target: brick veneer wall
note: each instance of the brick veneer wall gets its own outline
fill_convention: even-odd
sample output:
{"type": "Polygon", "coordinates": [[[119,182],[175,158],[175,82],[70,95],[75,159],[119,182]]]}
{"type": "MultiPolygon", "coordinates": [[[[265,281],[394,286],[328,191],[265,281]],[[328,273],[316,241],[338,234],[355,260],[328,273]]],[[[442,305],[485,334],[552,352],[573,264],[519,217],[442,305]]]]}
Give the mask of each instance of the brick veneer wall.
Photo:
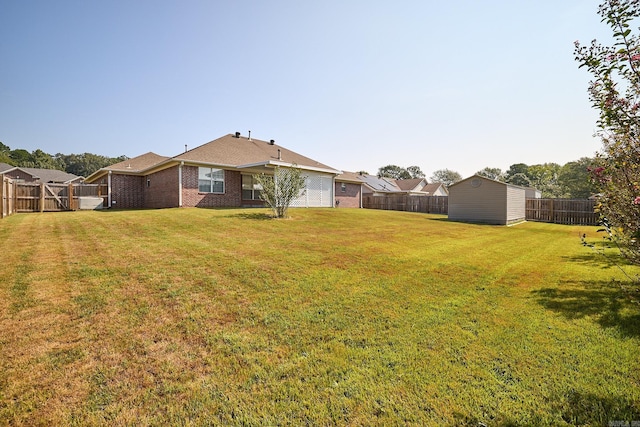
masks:
{"type": "Polygon", "coordinates": [[[117,174],[112,174],[111,178],[112,200],[112,207],[117,208],[145,208],[145,194],[144,186],[145,178],[140,176],[123,175],[117,174]]]}
{"type": "Polygon", "coordinates": [[[342,184],[341,182],[335,182],[335,196],[336,202],[340,201],[337,207],[360,208],[361,192],[361,184],[346,183],[346,190],[344,193],[341,188],[342,184]]]}
{"type": "Polygon", "coordinates": [[[146,176],[143,183],[145,187],[145,207],[150,208],[158,208],[179,207],[179,170],[178,165],[170,168],[162,170],[156,173],[146,176]]]}
{"type": "Polygon", "coordinates": [[[239,207],[242,205],[241,198],[241,173],[238,171],[225,170],[225,191],[223,194],[207,193],[201,193],[198,189],[198,167],[190,166],[184,166],[182,178],[183,180],[183,206],[188,207],[239,207]]]}

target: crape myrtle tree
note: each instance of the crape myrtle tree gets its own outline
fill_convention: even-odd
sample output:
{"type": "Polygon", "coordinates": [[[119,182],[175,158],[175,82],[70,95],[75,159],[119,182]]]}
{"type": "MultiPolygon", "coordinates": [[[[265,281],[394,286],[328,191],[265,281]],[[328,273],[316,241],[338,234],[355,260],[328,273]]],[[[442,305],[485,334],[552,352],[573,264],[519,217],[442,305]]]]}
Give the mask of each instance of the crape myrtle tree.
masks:
{"type": "Polygon", "coordinates": [[[254,175],[255,180],[261,188],[260,197],[273,212],[274,217],[279,218],[286,218],[288,213],[288,209],[292,202],[300,195],[306,184],[306,179],[302,174],[301,168],[293,167],[275,167],[273,175],[260,174],[254,175]]]}
{"type": "Polygon", "coordinates": [[[616,242],[625,256],[636,265],[640,264],[640,36],[632,27],[640,16],[640,0],[606,0],[599,5],[598,13],[613,32],[612,46],[605,46],[594,40],[588,46],[575,42],[575,60],[589,72],[592,78],[588,88],[589,98],[594,108],[599,111],[598,134],[602,141],[602,149],[598,156],[598,165],[591,170],[591,176],[599,191],[598,208],[610,237],[616,242]]]}

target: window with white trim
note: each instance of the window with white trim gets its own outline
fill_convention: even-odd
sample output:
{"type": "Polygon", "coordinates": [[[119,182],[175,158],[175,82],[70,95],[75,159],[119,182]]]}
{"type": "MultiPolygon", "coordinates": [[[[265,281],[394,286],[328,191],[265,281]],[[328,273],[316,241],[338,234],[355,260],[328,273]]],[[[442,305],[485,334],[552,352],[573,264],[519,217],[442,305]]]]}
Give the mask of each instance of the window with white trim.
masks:
{"type": "Polygon", "coordinates": [[[251,175],[242,175],[242,200],[260,200],[260,193],[262,189],[261,185],[257,183],[256,179],[251,175]]]}
{"type": "Polygon", "coordinates": [[[198,169],[198,184],[199,192],[208,193],[224,193],[224,170],[220,169],[200,167],[198,169]]]}

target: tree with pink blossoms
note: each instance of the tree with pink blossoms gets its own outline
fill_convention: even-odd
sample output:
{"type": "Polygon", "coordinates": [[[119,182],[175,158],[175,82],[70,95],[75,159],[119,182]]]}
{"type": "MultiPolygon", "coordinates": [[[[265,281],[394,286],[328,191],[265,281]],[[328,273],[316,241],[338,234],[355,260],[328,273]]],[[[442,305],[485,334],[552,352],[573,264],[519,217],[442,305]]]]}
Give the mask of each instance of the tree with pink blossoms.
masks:
{"type": "Polygon", "coordinates": [[[582,67],[586,68],[592,77],[588,90],[590,101],[599,114],[597,135],[602,139],[602,151],[597,155],[598,165],[590,170],[591,178],[599,191],[597,204],[603,224],[610,237],[620,248],[622,252],[632,263],[640,265],[640,38],[637,25],[640,14],[640,0],[606,0],[598,7],[598,13],[613,32],[612,46],[605,46],[594,40],[588,46],[575,42],[575,58],[582,67]]]}

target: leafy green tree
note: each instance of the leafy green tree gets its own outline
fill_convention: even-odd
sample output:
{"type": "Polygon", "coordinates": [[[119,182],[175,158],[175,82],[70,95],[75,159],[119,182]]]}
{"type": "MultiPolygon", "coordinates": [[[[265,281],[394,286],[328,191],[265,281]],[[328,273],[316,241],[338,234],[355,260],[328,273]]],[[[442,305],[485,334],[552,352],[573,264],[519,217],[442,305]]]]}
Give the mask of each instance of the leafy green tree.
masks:
{"type": "Polygon", "coordinates": [[[599,191],[598,208],[610,236],[618,245],[623,253],[631,262],[640,265],[640,38],[637,32],[637,20],[640,16],[640,0],[605,0],[599,6],[598,13],[613,32],[612,45],[603,45],[594,40],[588,46],[575,42],[575,58],[580,68],[584,67],[592,77],[588,90],[590,102],[599,113],[597,124],[603,150],[598,156],[598,166],[592,169],[591,176],[599,191]]]}
{"type": "Polygon", "coordinates": [[[530,186],[541,191],[542,197],[549,198],[563,197],[564,195],[558,180],[561,167],[558,163],[545,163],[544,164],[540,164],[528,166],[526,175],[530,182],[530,186]]]}
{"type": "Polygon", "coordinates": [[[496,168],[486,167],[481,170],[475,173],[477,175],[483,176],[497,181],[503,181],[504,179],[504,174],[500,168],[496,168]]]}
{"type": "Polygon", "coordinates": [[[10,159],[12,159],[14,165],[24,167],[34,167],[33,159],[31,155],[27,150],[21,149],[10,150],[9,155],[10,159]]]}
{"type": "Polygon", "coordinates": [[[56,157],[64,164],[64,168],[66,172],[81,176],[87,177],[96,171],[102,168],[127,159],[127,156],[121,156],[117,158],[110,158],[105,156],[88,153],[84,153],[82,154],[69,154],[71,155],[56,154],[56,157]]]}
{"type": "Polygon", "coordinates": [[[257,182],[262,188],[260,193],[260,197],[273,212],[275,218],[283,218],[287,217],[289,207],[294,200],[299,197],[306,184],[306,178],[302,175],[302,171],[296,167],[287,168],[281,167],[275,167],[273,175],[259,174],[254,176],[257,182]]]}
{"type": "Polygon", "coordinates": [[[528,170],[529,166],[523,163],[518,163],[516,164],[512,164],[509,168],[505,173],[505,182],[511,183],[511,178],[519,174],[523,174],[524,175],[528,178],[528,170]]]}
{"type": "Polygon", "coordinates": [[[588,198],[597,193],[597,189],[591,180],[589,170],[596,168],[595,159],[584,157],[576,161],[569,162],[562,166],[559,173],[558,180],[559,185],[562,191],[562,197],[573,198],[588,198]]]}
{"type": "Polygon", "coordinates": [[[389,165],[379,168],[377,176],[379,177],[383,177],[395,179],[411,179],[412,177],[410,172],[406,169],[402,167],[395,165],[389,165]]]}
{"type": "Polygon", "coordinates": [[[429,178],[431,182],[439,182],[448,187],[453,184],[457,182],[462,180],[462,176],[458,172],[447,169],[441,169],[435,171],[431,177],[429,178]]]}
{"type": "Polygon", "coordinates": [[[14,165],[13,161],[10,157],[10,147],[0,142],[0,162],[12,165],[14,165]]]}
{"type": "Polygon", "coordinates": [[[410,166],[406,168],[407,172],[410,174],[411,178],[424,178],[425,176],[424,172],[417,166],[410,166]]]}

